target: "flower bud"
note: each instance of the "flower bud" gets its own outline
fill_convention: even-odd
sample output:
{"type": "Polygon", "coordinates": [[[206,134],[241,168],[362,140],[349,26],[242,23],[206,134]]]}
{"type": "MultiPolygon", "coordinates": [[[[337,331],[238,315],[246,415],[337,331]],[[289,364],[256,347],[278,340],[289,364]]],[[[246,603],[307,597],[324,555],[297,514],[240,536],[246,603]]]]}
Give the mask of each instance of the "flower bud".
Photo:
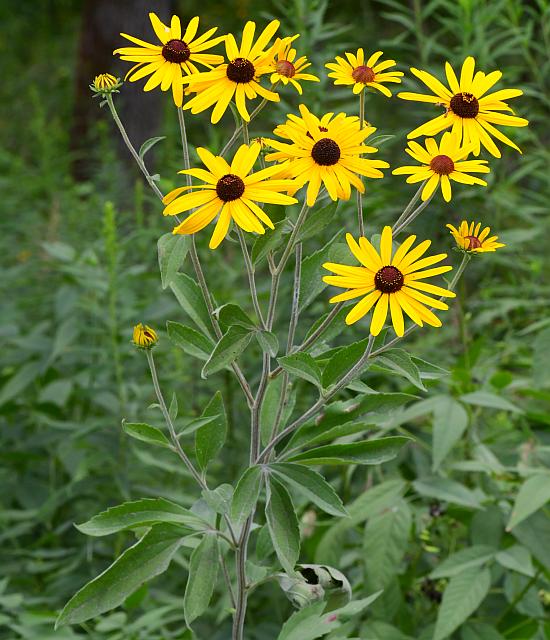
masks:
{"type": "Polygon", "coordinates": [[[102,96],[115,92],[118,93],[118,90],[122,84],[121,79],[105,72],[104,74],[100,74],[95,77],[93,83],[89,85],[90,88],[94,94],[102,96]]]}
{"type": "Polygon", "coordinates": [[[133,342],[138,348],[149,349],[156,345],[158,341],[158,336],[154,329],[153,329],[147,325],[140,323],[134,327],[133,332],[133,342]]]}

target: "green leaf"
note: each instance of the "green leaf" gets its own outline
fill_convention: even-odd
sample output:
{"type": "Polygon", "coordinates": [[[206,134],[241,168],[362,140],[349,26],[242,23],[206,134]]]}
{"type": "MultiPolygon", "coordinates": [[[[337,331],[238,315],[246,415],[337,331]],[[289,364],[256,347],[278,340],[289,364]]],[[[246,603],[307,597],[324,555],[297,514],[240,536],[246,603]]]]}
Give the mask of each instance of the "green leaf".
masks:
{"type": "Polygon", "coordinates": [[[522,485],[517,495],[512,511],[511,516],[506,528],[509,531],[536,511],[541,508],[550,501],[550,474],[546,473],[538,473],[528,478],[522,485]]]}
{"type": "Polygon", "coordinates": [[[282,368],[290,374],[306,380],[320,388],[322,387],[321,380],[322,374],[319,366],[315,360],[307,353],[296,353],[296,354],[280,357],[278,361],[282,368]]]}
{"type": "Polygon", "coordinates": [[[237,527],[241,527],[255,508],[261,490],[262,478],[261,467],[257,466],[252,466],[245,471],[239,480],[233,496],[231,508],[231,519],[237,527]]]}
{"type": "Polygon", "coordinates": [[[360,464],[370,465],[383,463],[395,458],[403,445],[411,440],[401,436],[395,436],[354,443],[328,445],[312,449],[292,456],[288,460],[310,465],[337,465],[360,464]]]}
{"type": "Polygon", "coordinates": [[[462,405],[456,400],[449,396],[438,396],[436,404],[433,411],[432,454],[433,458],[432,465],[432,471],[436,471],[442,462],[463,434],[468,425],[468,414],[462,405]]]}
{"type": "Polygon", "coordinates": [[[232,303],[229,303],[224,305],[215,311],[215,315],[219,318],[220,323],[228,327],[233,326],[240,326],[254,331],[257,328],[255,324],[252,320],[240,306],[232,303]]]}
{"type": "Polygon", "coordinates": [[[146,153],[155,145],[166,138],[166,136],[159,136],[157,137],[153,137],[146,140],[141,146],[139,150],[139,156],[142,161],[146,153]]]}
{"type": "Polygon", "coordinates": [[[183,436],[188,436],[193,434],[200,428],[204,426],[209,425],[216,421],[220,418],[220,414],[210,416],[202,417],[192,419],[186,422],[177,435],[178,439],[183,436]]]}
{"type": "Polygon", "coordinates": [[[262,445],[266,446],[270,439],[273,432],[277,416],[278,409],[283,389],[284,378],[283,374],[269,381],[266,390],[260,412],[260,432],[262,445]]]}
{"type": "Polygon", "coordinates": [[[194,357],[205,361],[209,359],[211,353],[214,347],[214,342],[208,337],[192,328],[176,322],[167,321],[167,330],[168,336],[172,343],[181,348],[186,353],[194,357]]]}
{"type": "Polygon", "coordinates": [[[211,319],[201,291],[199,285],[191,278],[187,275],[182,273],[177,273],[169,285],[179,303],[192,320],[205,335],[211,335],[211,319]]]}
{"type": "MultiPolygon", "coordinates": [[[[461,640],[506,640],[493,626],[484,623],[471,621],[462,627],[461,632],[461,640]]],[[[521,630],[525,629],[522,625],[521,630]]]]}
{"type": "Polygon", "coordinates": [[[143,442],[150,444],[167,448],[171,446],[169,441],[161,430],[145,423],[127,423],[124,419],[122,422],[122,427],[123,431],[132,437],[143,442]]]}
{"type": "Polygon", "coordinates": [[[294,575],[294,567],[298,561],[300,550],[300,535],[298,522],[292,501],[286,489],[277,481],[273,478],[269,478],[265,514],[270,536],[277,556],[284,570],[290,575],[294,575]]]}
{"type": "Polygon", "coordinates": [[[213,416],[218,416],[215,421],[209,422],[198,429],[195,434],[195,453],[199,466],[204,470],[212,459],[214,459],[224,445],[227,433],[227,421],[225,409],[221,393],[217,391],[203,412],[201,417],[205,418],[213,416]]]}
{"type": "Polygon", "coordinates": [[[254,265],[263,259],[269,252],[274,250],[281,244],[284,233],[288,232],[288,223],[286,219],[275,223],[275,228],[272,230],[266,230],[265,234],[259,236],[254,243],[251,252],[251,258],[254,265]]]}
{"type": "Polygon", "coordinates": [[[171,420],[173,422],[177,419],[178,415],[178,404],[177,397],[175,393],[173,393],[168,412],[171,420]]]}
{"type": "Polygon", "coordinates": [[[523,411],[511,403],[498,395],[484,391],[477,391],[461,396],[461,400],[466,403],[478,406],[503,410],[513,412],[520,413],[523,411]]]}
{"type": "Polygon", "coordinates": [[[8,380],[0,392],[0,406],[7,402],[16,396],[37,378],[41,373],[43,368],[41,363],[32,361],[25,364],[8,380]]]}
{"type": "Polygon", "coordinates": [[[146,498],[135,501],[127,502],[108,509],[98,514],[82,524],[75,525],[78,530],[89,536],[103,536],[112,534],[123,530],[137,527],[150,526],[157,523],[171,523],[185,525],[195,529],[201,530],[209,525],[203,520],[187,509],[163,498],[146,498]]]}
{"type": "Polygon", "coordinates": [[[368,338],[339,349],[337,353],[330,358],[323,371],[322,378],[322,386],[326,389],[335,383],[357,363],[363,357],[369,342],[368,338]]]}
{"type": "Polygon", "coordinates": [[[182,532],[180,528],[169,524],[161,524],[153,527],[136,543],[115,560],[105,571],[78,591],[65,606],[56,622],[56,628],[66,624],[78,624],[95,617],[120,605],[130,595],[144,583],[165,571],[174,555],[182,543],[182,532]]]}
{"type": "Polygon", "coordinates": [[[446,638],[475,612],[485,598],[491,586],[491,573],[486,569],[473,568],[465,571],[453,577],[446,588],[438,614],[433,640],[442,640],[446,638]]]}
{"type": "Polygon", "coordinates": [[[536,511],[530,517],[514,527],[511,533],[518,541],[522,543],[545,568],[550,571],[550,546],[547,541],[550,539],[550,518],[542,511],[536,511]]]}
{"type": "Polygon", "coordinates": [[[427,391],[421,379],[419,369],[413,362],[407,352],[402,349],[391,349],[386,351],[381,355],[376,358],[374,362],[378,365],[382,365],[382,368],[398,374],[404,377],[415,386],[422,391],[427,391]]]}
{"type": "Polygon", "coordinates": [[[233,487],[229,484],[222,484],[212,490],[204,489],[202,492],[202,496],[209,507],[216,513],[223,515],[228,513],[231,505],[233,493],[233,487]]]}
{"type": "Polygon", "coordinates": [[[323,611],[325,607],[325,602],[319,602],[308,606],[294,613],[286,622],[283,626],[277,640],[314,640],[327,634],[341,625],[337,616],[323,615],[323,611]]]}
{"type": "Polygon", "coordinates": [[[250,330],[240,326],[236,325],[230,327],[226,333],[219,340],[202,370],[201,375],[204,379],[234,362],[238,357],[248,346],[251,336],[250,330]]]}
{"type": "Polygon", "coordinates": [[[414,481],[413,485],[416,491],[421,495],[476,509],[480,509],[481,505],[480,501],[476,493],[457,482],[445,478],[435,477],[427,477],[414,481]]]}
{"type": "Polygon", "coordinates": [[[447,577],[452,577],[473,568],[487,563],[495,558],[496,549],[487,545],[475,545],[460,550],[450,555],[437,566],[430,574],[430,578],[437,579],[447,577]]]}
{"type": "Polygon", "coordinates": [[[319,233],[330,224],[334,217],[338,206],[338,201],[334,202],[331,202],[326,206],[318,210],[312,211],[300,229],[298,236],[298,241],[303,241],[311,237],[319,236],[319,233]]]}
{"type": "Polygon", "coordinates": [[[158,257],[162,288],[165,289],[170,285],[176,274],[183,263],[191,245],[191,241],[190,236],[178,235],[171,233],[166,233],[159,238],[157,243],[158,257]]]}
{"type": "Polygon", "coordinates": [[[407,549],[408,541],[412,523],[412,513],[406,501],[400,500],[396,505],[368,519],[364,535],[363,554],[366,570],[365,574],[369,589],[384,589],[395,575],[407,549]]]}
{"type": "Polygon", "coordinates": [[[496,561],[502,566],[509,569],[530,577],[535,576],[535,571],[533,566],[530,552],[523,546],[519,545],[515,545],[497,553],[495,557],[496,561]]]}
{"type": "Polygon", "coordinates": [[[347,512],[344,507],[338,495],[329,483],[324,479],[322,475],[300,464],[288,463],[273,463],[267,468],[274,473],[286,484],[296,489],[304,495],[321,509],[332,515],[339,516],[347,516],[347,512]]]}
{"type": "Polygon", "coordinates": [[[255,332],[255,337],[260,347],[264,353],[268,353],[272,358],[276,357],[279,350],[279,343],[277,337],[274,333],[267,331],[260,330],[255,332]]]}
{"type": "Polygon", "coordinates": [[[219,563],[217,538],[215,534],[206,534],[191,555],[188,579],[184,597],[184,614],[187,625],[190,626],[192,622],[204,613],[208,607],[216,584],[219,563]]]}

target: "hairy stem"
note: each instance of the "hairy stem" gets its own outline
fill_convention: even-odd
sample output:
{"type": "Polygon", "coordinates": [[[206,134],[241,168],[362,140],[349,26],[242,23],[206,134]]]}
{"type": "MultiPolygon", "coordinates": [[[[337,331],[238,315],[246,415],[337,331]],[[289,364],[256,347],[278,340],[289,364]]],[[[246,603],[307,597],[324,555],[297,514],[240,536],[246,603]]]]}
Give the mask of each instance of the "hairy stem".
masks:
{"type": "Polygon", "coordinates": [[[265,329],[266,327],[261,308],[259,304],[255,280],[255,270],[251,260],[242,229],[237,224],[236,228],[244,259],[248,277],[251,296],[254,309],[261,326],[265,329]]]}
{"type": "MultiPolygon", "coordinates": [[[[244,121],[238,126],[237,126],[230,139],[222,149],[219,155],[223,157],[232,148],[236,141],[243,132],[243,127],[244,121]]],[[[246,126],[248,126],[253,119],[258,115],[268,102],[265,97],[260,104],[254,109],[250,115],[250,119],[246,126]]],[[[271,88],[273,88],[273,84],[271,88]]]]}
{"type": "Polygon", "coordinates": [[[410,224],[428,205],[431,201],[434,195],[435,191],[415,209],[399,224],[394,225],[393,230],[392,228],[394,238],[410,224]]]}
{"type": "MultiPolygon", "coordinates": [[[[357,190],[357,201],[358,223],[359,236],[363,237],[365,233],[364,225],[363,210],[363,197],[361,191],[357,190]]],[[[365,88],[359,93],[359,119],[360,129],[364,129],[365,115],[365,88]]]]}

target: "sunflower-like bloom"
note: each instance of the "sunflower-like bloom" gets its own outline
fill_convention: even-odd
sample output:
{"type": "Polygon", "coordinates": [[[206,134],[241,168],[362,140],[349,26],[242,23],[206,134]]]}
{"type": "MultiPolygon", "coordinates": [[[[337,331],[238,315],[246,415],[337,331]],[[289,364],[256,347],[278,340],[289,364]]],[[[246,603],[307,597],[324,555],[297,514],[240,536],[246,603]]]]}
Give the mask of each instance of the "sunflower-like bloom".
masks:
{"type": "Polygon", "coordinates": [[[394,169],[392,173],[396,175],[405,174],[411,174],[406,181],[412,183],[427,181],[422,191],[421,197],[423,201],[427,200],[434,192],[440,183],[444,200],[449,202],[452,196],[450,180],[469,185],[476,184],[486,186],[486,181],[468,174],[473,173],[490,173],[486,160],[466,160],[473,147],[473,143],[464,146],[460,145],[459,138],[452,132],[445,132],[442,137],[439,146],[433,138],[425,139],[425,148],[413,141],[408,141],[409,148],[405,150],[411,157],[420,162],[422,166],[405,166],[394,169]]]}
{"type": "Polygon", "coordinates": [[[133,332],[133,342],[136,346],[144,349],[148,349],[154,346],[158,341],[158,336],[155,330],[150,327],[150,326],[139,323],[134,327],[133,332]]]}
{"type": "Polygon", "coordinates": [[[210,120],[214,124],[219,121],[234,97],[238,112],[247,123],[251,119],[246,106],[246,100],[255,98],[259,95],[270,101],[280,101],[280,95],[261,86],[258,81],[261,75],[272,72],[273,47],[265,50],[279,26],[279,21],[275,20],[270,22],[254,42],[256,24],[250,20],[244,27],[240,49],[232,34],[227,35],[225,42],[226,52],[229,63],[220,65],[211,71],[184,77],[184,83],[188,84],[190,91],[198,93],[183,107],[195,114],[203,111],[215,104],[210,120]]]}
{"type": "Polygon", "coordinates": [[[370,326],[370,333],[375,336],[379,334],[384,325],[389,309],[394,330],[399,337],[404,335],[404,320],[403,311],[420,327],[425,323],[438,328],[442,323],[428,307],[447,311],[448,305],[438,299],[434,299],[423,292],[442,297],[456,297],[454,292],[420,280],[442,274],[451,270],[452,266],[442,266],[426,269],[446,258],[447,254],[439,254],[422,258],[431,244],[431,240],[425,240],[411,250],[417,236],[411,235],[399,246],[392,258],[392,227],[385,226],[381,235],[379,253],[366,237],[360,237],[358,243],[348,232],[346,239],[351,252],[362,266],[351,266],[333,263],[325,263],[323,267],[337,275],[323,277],[324,283],[349,290],[331,298],[329,302],[334,303],[362,297],[353,307],[344,320],[349,326],[366,315],[376,303],[370,326]]]}
{"type": "Polygon", "coordinates": [[[476,223],[473,221],[469,223],[464,219],[457,228],[450,224],[446,225],[461,250],[468,252],[493,252],[497,249],[507,245],[497,242],[498,238],[496,235],[489,237],[490,227],[485,227],[480,233],[481,227],[481,222],[476,223]]]}
{"type": "Polygon", "coordinates": [[[299,81],[305,80],[319,82],[319,78],[314,75],[301,72],[312,64],[308,62],[306,55],[296,59],[297,52],[292,46],[293,41],[299,37],[299,34],[291,37],[277,39],[273,47],[274,58],[271,65],[273,72],[270,77],[270,80],[273,85],[281,81],[285,86],[290,82],[301,96],[303,91],[299,81]]]}
{"type": "Polygon", "coordinates": [[[409,133],[408,138],[434,135],[449,127],[453,126],[453,132],[466,142],[474,144],[473,153],[478,157],[482,145],[494,156],[498,158],[502,156],[492,138],[499,140],[521,152],[518,146],[493,125],[521,127],[529,125],[527,120],[518,116],[499,113],[503,111],[515,112],[504,101],[523,95],[521,89],[504,89],[485,95],[502,76],[501,71],[494,71],[488,74],[478,70],[474,75],[475,61],[470,55],[463,63],[459,81],[450,63],[446,62],[445,68],[449,89],[428,72],[411,68],[411,72],[421,80],[435,95],[430,95],[407,92],[398,93],[398,97],[403,99],[430,103],[445,107],[446,112],[438,116],[409,133]]]}
{"type": "Polygon", "coordinates": [[[149,91],[159,86],[163,92],[171,88],[176,106],[181,107],[183,100],[182,74],[198,74],[196,63],[211,67],[224,61],[221,55],[202,53],[224,40],[225,36],[209,39],[218,30],[216,26],[195,39],[199,24],[199,17],[192,18],[183,34],[179,17],[173,16],[169,27],[162,23],[155,13],[149,13],[150,20],[156,35],[160,41],[161,45],[150,44],[135,37],[124,33],[119,34],[139,46],[135,47],[125,47],[115,50],[113,54],[119,54],[121,59],[137,63],[126,76],[131,82],[150,76],[144,87],[144,91],[149,91]]]}
{"type": "Polygon", "coordinates": [[[375,127],[365,127],[361,130],[358,117],[350,117],[343,113],[327,114],[320,119],[309,112],[305,105],[299,105],[301,118],[289,115],[289,122],[274,129],[274,133],[290,140],[290,144],[272,140],[270,144],[277,151],[266,156],[267,161],[283,161],[287,162],[281,175],[294,178],[298,187],[308,183],[307,194],[307,206],[313,206],[316,201],[322,182],[332,200],[342,199],[346,200],[350,198],[352,185],[362,193],[366,190],[358,175],[374,178],[382,178],[383,174],[379,169],[389,167],[388,162],[361,158],[361,154],[378,152],[377,148],[364,145],[365,139],[375,131],[375,127]]]}
{"type": "Polygon", "coordinates": [[[166,195],[162,202],[166,205],[163,215],[175,215],[196,208],[186,219],[172,231],[176,234],[194,234],[210,224],[219,213],[219,217],[209,244],[210,249],[216,249],[227,234],[231,220],[246,232],[266,233],[263,224],[272,229],[274,225],[269,217],[256,203],[269,203],[287,205],[297,203],[296,199],[283,193],[295,188],[294,181],[287,179],[271,179],[280,172],[280,166],[272,166],[255,173],[250,173],[258,157],[261,148],[259,144],[255,143],[249,146],[245,144],[238,149],[230,166],[221,156],[215,156],[205,148],[197,148],[197,153],[208,170],[200,169],[183,170],[179,173],[188,174],[203,181],[207,184],[191,187],[197,191],[186,193],[188,187],[177,188],[166,195]]]}
{"type": "Polygon", "coordinates": [[[372,54],[365,63],[364,49],[359,48],[356,54],[345,52],[347,59],[336,55],[336,63],[328,63],[324,66],[333,71],[327,76],[335,79],[334,85],[352,85],[354,94],[359,94],[367,86],[372,87],[388,97],[392,96],[391,91],[383,84],[391,82],[400,83],[404,72],[394,71],[384,71],[396,64],[395,60],[378,61],[383,54],[382,50],[372,54]]]}

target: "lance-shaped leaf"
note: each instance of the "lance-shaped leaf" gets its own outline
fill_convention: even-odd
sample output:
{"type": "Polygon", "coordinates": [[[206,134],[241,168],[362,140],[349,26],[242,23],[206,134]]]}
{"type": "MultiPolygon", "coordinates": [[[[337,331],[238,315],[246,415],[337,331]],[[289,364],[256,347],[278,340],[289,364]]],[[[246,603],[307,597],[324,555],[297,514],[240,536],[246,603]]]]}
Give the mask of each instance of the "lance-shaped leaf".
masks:
{"type": "Polygon", "coordinates": [[[129,423],[124,420],[122,422],[122,428],[125,433],[136,439],[146,443],[166,448],[170,448],[170,442],[161,430],[145,423],[129,423]]]}
{"type": "Polygon", "coordinates": [[[339,349],[330,359],[325,366],[322,377],[323,388],[327,388],[338,381],[346,373],[362,358],[367,348],[369,339],[365,339],[360,341],[339,349]]]}
{"type": "Polygon", "coordinates": [[[192,320],[204,334],[210,335],[212,330],[211,319],[199,285],[190,277],[183,273],[177,273],[171,282],[170,287],[179,303],[192,320]]]}
{"type": "Polygon", "coordinates": [[[269,470],[273,473],[277,475],[282,482],[296,489],[304,495],[320,508],[331,515],[340,516],[346,516],[347,514],[340,498],[330,484],[324,479],[322,475],[300,464],[290,463],[274,463],[269,466],[269,470]]]}
{"type": "Polygon", "coordinates": [[[294,572],[294,567],[299,558],[300,548],[300,535],[298,522],[292,501],[285,487],[273,478],[269,478],[268,486],[268,497],[265,510],[266,519],[272,543],[280,563],[285,571],[291,576],[294,572]]]}
{"type": "Polygon", "coordinates": [[[250,330],[238,325],[234,325],[229,327],[228,331],[221,337],[203,368],[201,374],[202,378],[206,378],[210,375],[224,368],[235,361],[240,354],[244,351],[250,341],[251,335],[250,330]]]}
{"type": "Polygon", "coordinates": [[[507,525],[507,530],[509,531],[536,511],[546,505],[550,502],[550,474],[546,473],[539,473],[528,478],[520,488],[516,498],[510,519],[507,525]]]}
{"type": "Polygon", "coordinates": [[[164,290],[171,284],[178,270],[183,263],[191,245],[190,236],[176,235],[168,233],[161,236],[157,243],[159,270],[160,270],[162,287],[164,290]]]}
{"type": "Polygon", "coordinates": [[[167,321],[167,331],[169,339],[186,353],[194,357],[205,361],[209,359],[211,353],[214,347],[214,343],[210,338],[199,332],[185,325],[175,322],[167,321]]]}
{"type": "Polygon", "coordinates": [[[159,523],[171,523],[184,525],[199,530],[209,528],[208,524],[191,511],[177,504],[163,498],[145,498],[140,500],[128,502],[110,508],[98,514],[82,524],[75,525],[78,530],[87,535],[94,536],[103,536],[112,534],[122,530],[138,527],[149,526],[159,523]]]}
{"type": "Polygon", "coordinates": [[[218,318],[221,324],[227,326],[227,327],[237,325],[251,330],[255,330],[256,326],[252,320],[240,306],[232,303],[229,303],[224,305],[215,311],[215,314],[218,318]]]}
{"type": "Polygon", "coordinates": [[[278,361],[282,368],[290,374],[306,380],[320,388],[322,387],[321,378],[322,378],[321,369],[314,359],[308,353],[297,353],[291,355],[280,357],[278,361]]]}
{"type": "Polygon", "coordinates": [[[233,496],[231,508],[231,519],[238,527],[242,526],[255,507],[261,490],[262,480],[261,467],[257,466],[252,466],[245,471],[239,480],[233,496]]]}
{"type": "Polygon", "coordinates": [[[166,138],[166,136],[159,136],[157,137],[152,137],[143,142],[139,150],[139,156],[142,161],[147,152],[155,145],[166,138]]]}
{"type": "Polygon", "coordinates": [[[156,525],[136,543],[115,560],[105,571],[78,591],[65,606],[58,618],[55,628],[67,624],[78,624],[95,617],[120,605],[130,595],[143,584],[166,570],[172,558],[182,543],[182,528],[168,524],[156,525]]]}
{"type": "Polygon", "coordinates": [[[400,450],[411,439],[401,436],[395,436],[353,443],[327,445],[315,448],[292,456],[288,460],[309,465],[343,465],[358,464],[371,465],[386,462],[396,457],[400,450]]]}
{"type": "Polygon", "coordinates": [[[442,462],[465,431],[468,425],[468,414],[460,402],[449,396],[438,396],[434,409],[433,416],[433,454],[432,471],[437,470],[442,462]]]}
{"type": "Polygon", "coordinates": [[[415,386],[421,390],[426,392],[426,388],[422,381],[418,367],[414,363],[408,353],[402,349],[391,349],[378,356],[374,361],[377,366],[384,370],[396,373],[404,377],[415,386]]]}
{"type": "Polygon", "coordinates": [[[189,626],[193,621],[205,612],[210,602],[216,583],[219,563],[217,538],[215,534],[207,534],[202,539],[200,543],[191,555],[188,581],[186,586],[184,598],[184,613],[186,622],[189,626]]]}
{"type": "Polygon", "coordinates": [[[195,432],[195,452],[200,468],[205,469],[210,461],[216,456],[223,446],[225,442],[227,431],[227,419],[221,392],[217,391],[203,412],[201,417],[205,418],[217,416],[217,419],[206,423],[195,432]]]}

